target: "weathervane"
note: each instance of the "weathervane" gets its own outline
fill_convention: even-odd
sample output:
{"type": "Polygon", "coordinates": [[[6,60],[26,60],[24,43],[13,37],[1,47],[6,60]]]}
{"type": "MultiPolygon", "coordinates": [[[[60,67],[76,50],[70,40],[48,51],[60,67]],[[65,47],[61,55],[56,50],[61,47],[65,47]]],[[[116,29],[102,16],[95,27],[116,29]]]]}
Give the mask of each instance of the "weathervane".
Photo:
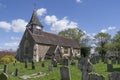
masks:
{"type": "Polygon", "coordinates": [[[34,0],[34,11],[36,8],[36,0],[34,0]]]}

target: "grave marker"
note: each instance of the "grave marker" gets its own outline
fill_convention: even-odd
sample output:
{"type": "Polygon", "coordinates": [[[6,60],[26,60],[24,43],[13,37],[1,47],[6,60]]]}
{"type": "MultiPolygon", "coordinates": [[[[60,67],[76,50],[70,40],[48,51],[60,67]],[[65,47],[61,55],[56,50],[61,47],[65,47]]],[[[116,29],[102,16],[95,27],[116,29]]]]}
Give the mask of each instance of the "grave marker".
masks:
{"type": "Polygon", "coordinates": [[[1,73],[0,76],[0,80],[8,80],[8,75],[5,73],[1,73]]]}
{"type": "Polygon", "coordinates": [[[61,66],[63,67],[60,67],[61,79],[62,80],[71,80],[70,72],[69,67],[65,66],[61,66]]]}

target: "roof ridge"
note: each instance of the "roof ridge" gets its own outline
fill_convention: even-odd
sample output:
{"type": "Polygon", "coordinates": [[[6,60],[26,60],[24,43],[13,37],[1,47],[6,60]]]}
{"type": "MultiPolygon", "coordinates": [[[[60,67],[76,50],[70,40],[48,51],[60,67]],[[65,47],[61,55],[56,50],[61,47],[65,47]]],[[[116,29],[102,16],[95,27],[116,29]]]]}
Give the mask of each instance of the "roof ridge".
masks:
{"type": "Polygon", "coordinates": [[[59,35],[55,34],[51,32],[42,31],[48,34],[54,35],[65,39],[74,40],[74,39],[67,38],[59,35]]]}

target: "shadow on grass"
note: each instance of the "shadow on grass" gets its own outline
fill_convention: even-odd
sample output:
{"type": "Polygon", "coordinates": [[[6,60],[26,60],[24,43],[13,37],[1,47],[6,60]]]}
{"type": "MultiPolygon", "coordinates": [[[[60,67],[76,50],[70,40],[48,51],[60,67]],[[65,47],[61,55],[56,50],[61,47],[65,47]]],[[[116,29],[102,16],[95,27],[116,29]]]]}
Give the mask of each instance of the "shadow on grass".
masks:
{"type": "Polygon", "coordinates": [[[113,68],[113,72],[114,71],[120,72],[120,68],[113,68]]]}
{"type": "Polygon", "coordinates": [[[108,71],[107,70],[104,72],[120,72],[120,68],[113,68],[113,71],[112,69],[108,71]]]}

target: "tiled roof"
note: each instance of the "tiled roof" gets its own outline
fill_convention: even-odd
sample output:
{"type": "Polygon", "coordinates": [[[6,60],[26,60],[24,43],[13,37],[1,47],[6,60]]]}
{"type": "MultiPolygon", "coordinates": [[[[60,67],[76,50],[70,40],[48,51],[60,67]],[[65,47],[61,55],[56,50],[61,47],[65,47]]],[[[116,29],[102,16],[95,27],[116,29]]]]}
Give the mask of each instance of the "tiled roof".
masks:
{"type": "Polygon", "coordinates": [[[34,34],[28,29],[36,43],[42,44],[55,45],[63,46],[67,47],[80,48],[79,44],[74,40],[72,39],[65,38],[55,34],[46,32],[45,31],[41,31],[41,34],[40,35],[36,34],[34,34]]]}

